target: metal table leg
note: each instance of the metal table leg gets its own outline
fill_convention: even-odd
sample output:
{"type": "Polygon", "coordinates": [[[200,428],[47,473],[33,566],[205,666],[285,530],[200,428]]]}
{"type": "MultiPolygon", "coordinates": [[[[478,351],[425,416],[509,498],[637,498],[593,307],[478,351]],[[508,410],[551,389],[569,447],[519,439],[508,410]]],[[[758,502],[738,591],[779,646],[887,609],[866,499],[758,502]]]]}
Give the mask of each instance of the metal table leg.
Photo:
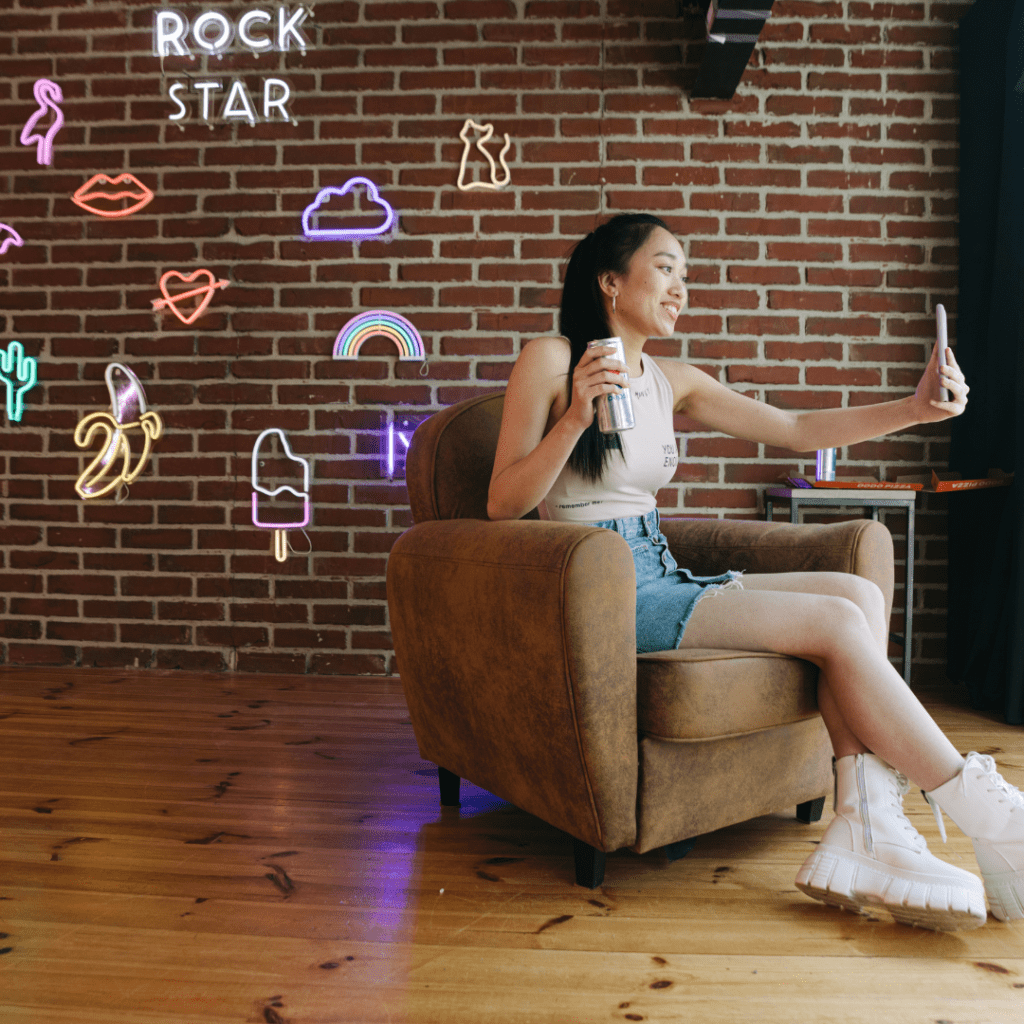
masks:
{"type": "Polygon", "coordinates": [[[912,638],[914,592],[915,534],[915,508],[913,503],[907,505],[906,564],[905,606],[904,627],[904,681],[909,687],[911,682],[912,638]]]}

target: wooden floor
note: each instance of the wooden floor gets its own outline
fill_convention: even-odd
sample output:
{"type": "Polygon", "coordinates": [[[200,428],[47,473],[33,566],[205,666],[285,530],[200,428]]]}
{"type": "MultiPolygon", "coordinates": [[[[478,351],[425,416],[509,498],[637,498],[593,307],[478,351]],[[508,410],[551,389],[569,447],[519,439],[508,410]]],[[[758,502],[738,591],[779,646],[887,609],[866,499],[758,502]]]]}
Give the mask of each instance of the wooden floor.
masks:
{"type": "MultiPolygon", "coordinates": [[[[663,853],[610,855],[605,886],[593,893],[573,885],[570,845],[561,833],[465,783],[462,809],[439,809],[434,768],[419,759],[398,680],[63,670],[0,670],[0,1021],[4,1024],[191,1024],[381,1022],[428,1024],[583,1024],[618,1021],[1017,1024],[1024,1018],[1024,926],[994,923],[964,935],[936,934],[825,908],[793,889],[792,878],[826,823],[803,826],[787,812],[707,835],[687,858],[669,865],[663,853]]],[[[1010,780],[1024,782],[1024,732],[965,709],[933,706],[958,747],[992,751],[1010,780]]],[[[950,823],[950,845],[942,847],[928,808],[916,792],[907,801],[912,819],[939,855],[975,870],[969,845],[950,823]]]]}

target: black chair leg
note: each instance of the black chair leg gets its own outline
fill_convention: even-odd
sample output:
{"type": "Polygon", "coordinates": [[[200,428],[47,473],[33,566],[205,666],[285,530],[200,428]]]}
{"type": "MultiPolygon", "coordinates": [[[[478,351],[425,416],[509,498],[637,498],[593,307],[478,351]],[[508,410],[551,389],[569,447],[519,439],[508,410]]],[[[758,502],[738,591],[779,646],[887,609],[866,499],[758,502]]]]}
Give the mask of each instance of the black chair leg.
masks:
{"type": "Polygon", "coordinates": [[[573,837],[576,880],[578,885],[591,889],[599,887],[603,882],[605,874],[606,858],[606,853],[574,837],[573,837]]]}
{"type": "Polygon", "coordinates": [[[440,793],[440,805],[457,807],[461,806],[459,798],[461,780],[459,776],[438,765],[438,774],[440,793]]]}
{"type": "Polygon", "coordinates": [[[697,837],[692,837],[688,839],[666,845],[664,849],[667,855],[669,862],[673,862],[686,856],[694,847],[697,841],[697,837]]]}
{"type": "Polygon", "coordinates": [[[803,823],[808,824],[819,821],[822,816],[825,800],[824,796],[814,800],[799,804],[796,810],[796,818],[803,823]]]}

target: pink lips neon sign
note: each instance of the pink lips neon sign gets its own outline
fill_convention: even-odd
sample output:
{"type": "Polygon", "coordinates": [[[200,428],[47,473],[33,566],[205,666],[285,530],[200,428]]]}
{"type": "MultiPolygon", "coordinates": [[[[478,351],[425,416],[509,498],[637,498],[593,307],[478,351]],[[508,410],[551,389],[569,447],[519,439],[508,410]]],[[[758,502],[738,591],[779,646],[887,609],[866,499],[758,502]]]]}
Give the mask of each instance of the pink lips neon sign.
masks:
{"type": "Polygon", "coordinates": [[[89,212],[105,218],[118,218],[130,216],[140,210],[153,200],[155,194],[131,173],[124,173],[113,177],[98,172],[70,196],[75,204],[89,212]],[[131,200],[130,204],[124,208],[119,205],[125,199],[131,200]]]}

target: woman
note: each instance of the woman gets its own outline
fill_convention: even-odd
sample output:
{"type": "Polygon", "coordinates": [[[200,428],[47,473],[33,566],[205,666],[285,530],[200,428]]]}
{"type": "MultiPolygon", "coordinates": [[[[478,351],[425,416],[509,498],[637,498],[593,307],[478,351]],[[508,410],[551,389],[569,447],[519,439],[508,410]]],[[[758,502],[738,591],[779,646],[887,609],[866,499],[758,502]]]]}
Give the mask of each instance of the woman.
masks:
{"type": "Polygon", "coordinates": [[[883,905],[898,921],[941,930],[971,929],[986,921],[985,890],[994,916],[1004,921],[1024,917],[1024,797],[999,776],[990,756],[960,756],[888,661],[884,599],[875,584],[849,574],[827,572],[696,577],[677,567],[658,528],[655,493],[673,477],[676,450],[671,413],[681,411],[711,428],[737,437],[802,452],[846,445],[963,413],[969,389],[952,353],[941,369],[935,349],[913,396],[863,407],[790,412],[739,395],[695,367],[643,354],[647,338],[669,336],[687,300],[685,256],[665,222],[647,214],[616,216],[577,244],[567,267],[560,314],[561,337],[540,337],[525,345],[509,380],[488,502],[491,519],[515,519],[536,506],[550,519],[594,523],[619,531],[631,545],[637,570],[637,638],[641,651],[693,647],[772,651],[802,658],[819,666],[818,704],[836,755],[836,816],[797,876],[797,887],[826,903],[854,910],[883,905]],[[902,811],[908,778],[921,787],[943,829],[940,807],[971,837],[984,880],[934,857],[902,811]],[[621,435],[603,435],[596,429],[594,399],[629,385],[637,426],[621,435]],[[625,366],[586,343],[615,335],[623,340],[625,366]]]}

